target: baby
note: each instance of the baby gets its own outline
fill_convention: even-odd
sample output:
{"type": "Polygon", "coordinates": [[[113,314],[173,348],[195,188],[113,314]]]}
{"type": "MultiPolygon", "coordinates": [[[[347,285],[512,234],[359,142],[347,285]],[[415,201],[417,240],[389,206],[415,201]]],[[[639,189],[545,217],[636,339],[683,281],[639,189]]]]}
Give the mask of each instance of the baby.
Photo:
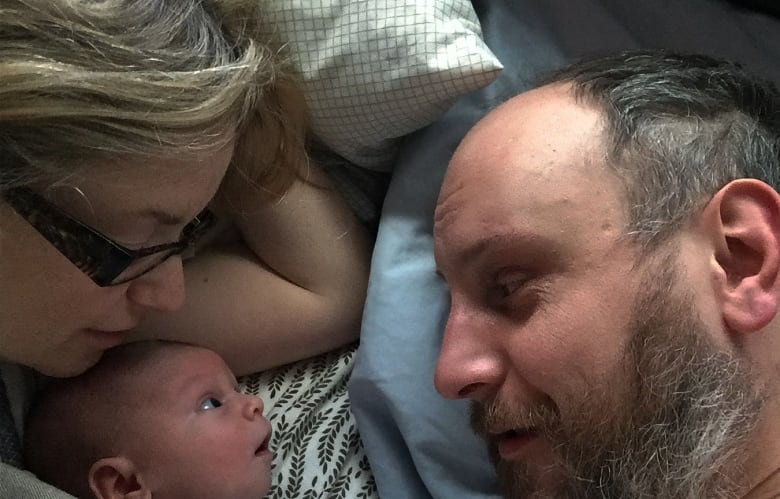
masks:
{"type": "Polygon", "coordinates": [[[263,415],[263,401],[258,397],[240,393],[234,376],[220,356],[208,349],[175,342],[143,341],[119,346],[108,351],[96,366],[78,377],[53,380],[43,391],[30,412],[25,433],[25,458],[27,467],[40,478],[80,498],[103,498],[260,499],[270,488],[272,454],[268,446],[271,433],[270,423],[263,415]]]}

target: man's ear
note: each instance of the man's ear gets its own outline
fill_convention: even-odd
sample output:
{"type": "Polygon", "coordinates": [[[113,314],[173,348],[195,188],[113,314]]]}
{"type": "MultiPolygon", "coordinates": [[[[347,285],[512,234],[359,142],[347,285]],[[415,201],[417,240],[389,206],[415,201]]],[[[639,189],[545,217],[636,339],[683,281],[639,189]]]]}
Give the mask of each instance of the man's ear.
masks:
{"type": "Polygon", "coordinates": [[[88,478],[90,488],[97,499],[151,499],[151,493],[142,480],[139,472],[131,460],[125,457],[115,456],[100,459],[92,465],[88,478]]]}
{"type": "Polygon", "coordinates": [[[772,321],[777,313],[778,304],[777,295],[780,282],[780,195],[768,185],[756,179],[740,179],[731,182],[718,191],[705,208],[701,216],[715,249],[713,266],[716,294],[720,300],[724,321],[733,332],[746,333],[760,330],[772,321]]]}

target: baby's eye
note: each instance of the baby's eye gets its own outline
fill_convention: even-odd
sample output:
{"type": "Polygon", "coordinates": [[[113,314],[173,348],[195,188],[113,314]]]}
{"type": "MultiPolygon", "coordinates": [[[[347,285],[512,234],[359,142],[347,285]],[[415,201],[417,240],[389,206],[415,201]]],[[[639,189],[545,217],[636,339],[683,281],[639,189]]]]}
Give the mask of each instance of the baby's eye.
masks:
{"type": "Polygon", "coordinates": [[[205,411],[217,408],[222,406],[222,402],[214,397],[210,397],[200,402],[200,409],[205,411]]]}

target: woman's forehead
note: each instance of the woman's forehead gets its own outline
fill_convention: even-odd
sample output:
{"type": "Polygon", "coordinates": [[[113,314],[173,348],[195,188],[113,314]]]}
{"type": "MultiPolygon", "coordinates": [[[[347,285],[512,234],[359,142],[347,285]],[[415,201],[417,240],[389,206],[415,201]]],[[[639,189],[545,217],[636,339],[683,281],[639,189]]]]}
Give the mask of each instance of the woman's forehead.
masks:
{"type": "Polygon", "coordinates": [[[58,190],[66,186],[81,193],[96,211],[121,211],[127,214],[145,214],[162,218],[191,219],[192,215],[200,211],[214,195],[226,172],[232,156],[232,147],[204,153],[192,157],[172,158],[129,158],[117,160],[113,165],[92,168],[78,175],[74,175],[54,186],[58,190]]]}

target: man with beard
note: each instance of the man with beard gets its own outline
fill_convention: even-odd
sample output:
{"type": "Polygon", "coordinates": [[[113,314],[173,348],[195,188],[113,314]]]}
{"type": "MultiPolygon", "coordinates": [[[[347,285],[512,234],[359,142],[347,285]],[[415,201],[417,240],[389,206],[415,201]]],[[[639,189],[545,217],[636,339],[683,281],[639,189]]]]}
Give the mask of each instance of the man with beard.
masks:
{"type": "Polygon", "coordinates": [[[472,398],[474,430],[488,442],[505,496],[515,498],[765,498],[780,495],[780,324],[776,319],[780,286],[780,115],[780,94],[769,84],[752,77],[734,63],[656,51],[637,51],[582,61],[553,75],[544,85],[509,100],[482,119],[459,144],[445,177],[435,213],[434,244],[437,269],[450,287],[451,306],[435,376],[436,387],[446,398],[472,398]]]}

